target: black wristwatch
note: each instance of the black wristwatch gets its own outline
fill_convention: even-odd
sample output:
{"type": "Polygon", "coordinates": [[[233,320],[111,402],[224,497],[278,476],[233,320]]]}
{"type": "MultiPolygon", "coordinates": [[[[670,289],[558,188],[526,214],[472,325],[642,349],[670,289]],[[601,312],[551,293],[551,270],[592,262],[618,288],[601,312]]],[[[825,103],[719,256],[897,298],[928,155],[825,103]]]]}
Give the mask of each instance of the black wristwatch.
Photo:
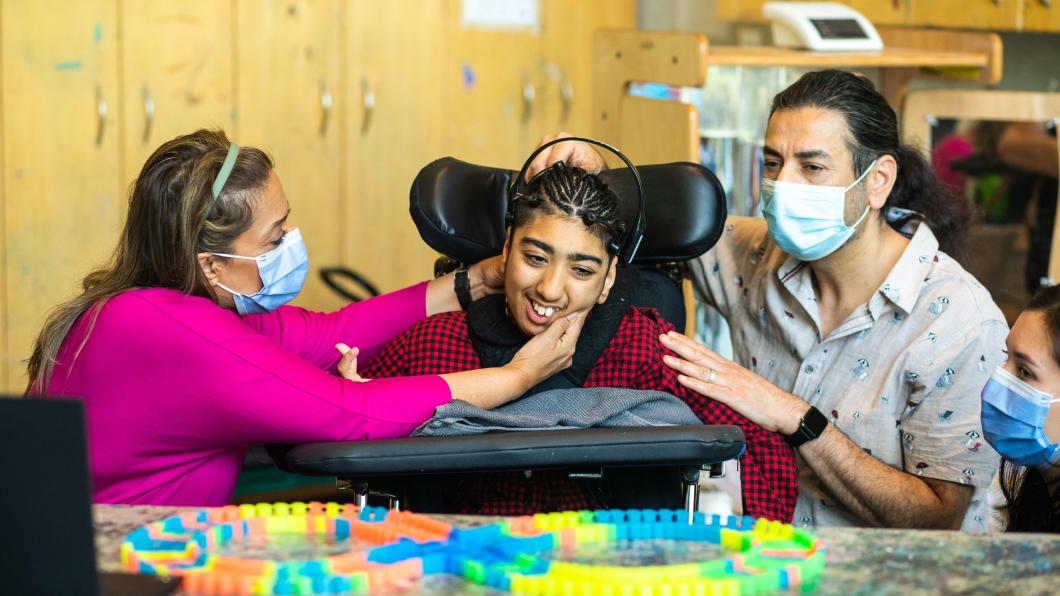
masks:
{"type": "Polygon", "coordinates": [[[472,301],[471,292],[470,278],[468,269],[462,268],[455,271],[455,292],[462,310],[467,310],[472,301]]]}
{"type": "Polygon", "coordinates": [[[820,436],[828,426],[828,421],[822,412],[815,407],[811,406],[800,422],[799,427],[796,431],[790,435],[785,435],[785,439],[793,448],[797,448],[803,444],[820,436]]]}

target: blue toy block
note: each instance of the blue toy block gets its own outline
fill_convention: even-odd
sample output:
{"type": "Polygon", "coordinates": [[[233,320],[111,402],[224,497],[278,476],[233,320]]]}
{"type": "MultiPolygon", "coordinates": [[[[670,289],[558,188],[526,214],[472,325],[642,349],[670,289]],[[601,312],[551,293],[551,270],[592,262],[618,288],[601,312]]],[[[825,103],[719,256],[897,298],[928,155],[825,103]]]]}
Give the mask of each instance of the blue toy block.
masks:
{"type": "Polygon", "coordinates": [[[350,534],[351,525],[349,520],[344,518],[335,518],[335,538],[337,542],[349,538],[350,534]]]}
{"type": "Polygon", "coordinates": [[[424,575],[444,573],[448,574],[453,572],[450,556],[443,552],[424,554],[421,558],[424,575]]]}
{"type": "Polygon", "coordinates": [[[327,571],[321,561],[306,561],[299,566],[297,573],[302,576],[311,577],[323,577],[327,575],[327,571]]]}
{"type": "Polygon", "coordinates": [[[501,528],[499,524],[493,524],[477,528],[465,529],[454,529],[449,540],[450,548],[460,551],[471,551],[496,542],[501,535],[501,528]]]}
{"type": "Polygon", "coordinates": [[[369,551],[367,557],[367,561],[384,564],[388,564],[408,559],[417,555],[416,544],[407,538],[403,538],[396,543],[374,548],[369,551]]]}
{"type": "Polygon", "coordinates": [[[331,577],[328,582],[328,592],[334,594],[341,594],[350,591],[353,582],[341,576],[336,575],[331,577]]]}
{"type": "Polygon", "coordinates": [[[163,528],[166,532],[181,533],[185,531],[183,520],[179,517],[171,517],[166,519],[162,522],[163,528]]]}
{"type": "Polygon", "coordinates": [[[360,512],[359,519],[366,522],[381,522],[385,520],[389,512],[388,508],[367,506],[360,512]]]}

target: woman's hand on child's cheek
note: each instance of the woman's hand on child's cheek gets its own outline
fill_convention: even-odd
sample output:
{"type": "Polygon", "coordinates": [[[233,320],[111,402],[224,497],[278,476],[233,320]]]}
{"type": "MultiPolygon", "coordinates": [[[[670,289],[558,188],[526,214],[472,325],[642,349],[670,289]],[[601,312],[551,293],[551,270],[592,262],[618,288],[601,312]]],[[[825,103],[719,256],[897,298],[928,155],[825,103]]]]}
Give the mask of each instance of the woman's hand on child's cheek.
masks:
{"type": "Polygon", "coordinates": [[[343,355],[337,365],[337,371],[346,379],[358,382],[365,382],[369,380],[363,378],[357,374],[357,357],[360,350],[356,347],[350,347],[343,343],[338,343],[335,348],[343,355]]]}

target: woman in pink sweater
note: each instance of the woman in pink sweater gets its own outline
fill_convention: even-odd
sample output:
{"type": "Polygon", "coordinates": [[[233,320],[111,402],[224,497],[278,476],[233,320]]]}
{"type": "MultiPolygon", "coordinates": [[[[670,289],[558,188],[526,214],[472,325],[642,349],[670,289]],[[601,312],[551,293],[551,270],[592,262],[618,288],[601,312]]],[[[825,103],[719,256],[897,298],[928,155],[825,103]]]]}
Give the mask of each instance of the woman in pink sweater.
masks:
{"type": "MultiPolygon", "coordinates": [[[[112,263],[86,277],[82,294],[58,307],[47,320],[29,362],[29,395],[77,396],[85,402],[93,483],[96,502],[212,506],[230,502],[247,443],[375,439],[404,436],[455,397],[489,408],[519,396],[536,383],[569,366],[584,316],[560,321],[504,367],[450,374],[355,382],[333,374],[341,358],[335,344],[356,346],[343,357],[346,367],[353,358],[372,359],[391,338],[426,316],[459,308],[450,275],[324,314],[284,305],[299,293],[308,271],[308,258],[299,231],[288,224],[289,205],[267,154],[230,143],[222,132],[201,130],[165,143],[148,159],[133,188],[125,227],[112,263]]],[[[473,296],[503,290],[499,261],[488,261],[471,270],[473,296]]]]}

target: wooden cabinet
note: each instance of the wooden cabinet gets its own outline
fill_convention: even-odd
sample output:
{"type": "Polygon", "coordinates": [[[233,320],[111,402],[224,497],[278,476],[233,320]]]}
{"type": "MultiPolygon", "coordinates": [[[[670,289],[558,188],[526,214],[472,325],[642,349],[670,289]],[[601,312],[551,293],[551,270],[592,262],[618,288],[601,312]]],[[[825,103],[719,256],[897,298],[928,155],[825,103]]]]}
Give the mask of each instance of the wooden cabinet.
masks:
{"type": "Polygon", "coordinates": [[[716,10],[718,19],[745,22],[763,21],[762,8],[767,0],[716,0],[716,10]]]}
{"type": "MultiPolygon", "coordinates": [[[[147,157],[164,141],[199,128],[212,127],[229,129],[233,109],[232,26],[231,2],[217,2],[213,0],[185,0],[178,2],[163,0],[139,0],[132,2],[121,2],[122,40],[121,57],[122,71],[124,162],[123,181],[129,184],[135,179],[147,157]]],[[[59,20],[69,21],[66,14],[59,20]]]]}
{"type": "MultiPolygon", "coordinates": [[[[600,2],[565,2],[561,0],[545,0],[543,4],[541,53],[545,64],[545,77],[538,95],[543,133],[566,131],[576,134],[591,134],[593,120],[592,63],[587,57],[592,56],[594,34],[597,29],[629,29],[635,27],[636,6],[634,0],[604,0],[600,2]]],[[[522,148],[525,157],[531,147],[527,146],[522,148]]]]}
{"type": "Polygon", "coordinates": [[[238,74],[236,79],[234,137],[241,143],[266,149],[272,157],[292,209],[291,222],[301,230],[309,251],[312,271],[295,304],[318,310],[332,310],[345,303],[321,282],[316,270],[323,266],[334,266],[343,262],[342,241],[344,233],[342,202],[343,131],[338,102],[342,96],[341,43],[343,8],[339,0],[238,0],[236,7],[235,52],[238,74]]]}
{"type": "Polygon", "coordinates": [[[635,2],[631,0],[602,0],[578,2],[542,0],[539,5],[538,29],[508,30],[470,28],[462,22],[458,2],[448,16],[450,32],[445,82],[449,117],[446,148],[455,156],[478,163],[515,168],[520,166],[530,150],[544,134],[565,131],[588,135],[592,122],[591,59],[594,30],[601,28],[630,28],[635,26],[635,2]]]}
{"type": "Polygon", "coordinates": [[[452,8],[445,16],[445,26],[448,30],[448,50],[444,70],[444,92],[447,100],[445,129],[446,153],[477,164],[514,168],[521,166],[521,160],[543,133],[542,119],[543,103],[549,96],[558,95],[548,82],[548,68],[541,56],[542,39],[539,31],[527,29],[509,31],[468,26],[462,22],[461,2],[452,1],[452,8]]]}
{"type": "Polygon", "coordinates": [[[451,151],[442,148],[443,134],[456,115],[447,110],[442,77],[454,74],[443,70],[445,50],[445,20],[449,3],[412,0],[351,0],[343,24],[347,36],[345,80],[341,93],[347,149],[342,223],[345,265],[363,274],[385,292],[431,277],[434,254],[421,240],[408,214],[409,188],[417,172],[430,161],[451,151]]]}
{"type": "Polygon", "coordinates": [[[25,386],[24,363],[48,310],[78,292],[81,279],[113,252],[126,214],[128,190],[149,154],[166,140],[202,127],[224,128],[237,142],[261,147],[272,155],[292,207],[292,221],[301,228],[310,252],[312,271],[297,305],[330,310],[345,303],[318,280],[320,266],[341,265],[357,270],[385,291],[430,278],[435,254],[422,242],[408,214],[408,189],[419,168],[446,154],[482,164],[517,167],[544,133],[562,130],[586,134],[590,129],[592,32],[599,27],[634,27],[636,0],[540,0],[539,27],[522,30],[473,28],[462,22],[462,0],[183,0],[0,0],[0,60],[2,65],[0,224],[0,388],[20,392],[25,386]]]}
{"type": "Polygon", "coordinates": [[[1024,0],[1025,4],[1024,13],[1024,30],[1033,31],[1041,31],[1060,32],[1060,3],[1056,0],[1024,0]]]}
{"type": "Polygon", "coordinates": [[[116,3],[112,0],[87,0],[75,2],[3,2],[0,6],[2,27],[3,119],[3,245],[0,332],[3,338],[0,385],[15,393],[26,389],[25,362],[49,309],[79,291],[81,278],[104,261],[116,245],[125,205],[119,170],[119,143],[116,113],[119,100],[116,3]]]}
{"type": "Polygon", "coordinates": [[[422,242],[408,215],[408,188],[419,169],[434,159],[448,155],[478,164],[517,168],[543,134],[565,130],[588,134],[591,118],[591,51],[593,30],[599,27],[633,27],[636,9],[633,0],[604,0],[574,3],[550,0],[540,2],[539,29],[507,30],[477,28],[464,22],[461,1],[429,2],[406,1],[382,3],[363,0],[350,2],[346,28],[349,37],[347,79],[343,93],[350,155],[346,179],[346,265],[364,274],[386,291],[429,277],[435,254],[422,242]]]}
{"type": "Polygon", "coordinates": [[[900,25],[908,23],[909,19],[908,10],[909,0],[842,0],[843,4],[850,6],[861,13],[875,25],[900,25]]]}
{"type": "Polygon", "coordinates": [[[915,0],[910,3],[910,24],[925,25],[952,28],[966,28],[996,30],[1006,30],[1019,29],[1022,22],[1023,0],[915,0]]]}

